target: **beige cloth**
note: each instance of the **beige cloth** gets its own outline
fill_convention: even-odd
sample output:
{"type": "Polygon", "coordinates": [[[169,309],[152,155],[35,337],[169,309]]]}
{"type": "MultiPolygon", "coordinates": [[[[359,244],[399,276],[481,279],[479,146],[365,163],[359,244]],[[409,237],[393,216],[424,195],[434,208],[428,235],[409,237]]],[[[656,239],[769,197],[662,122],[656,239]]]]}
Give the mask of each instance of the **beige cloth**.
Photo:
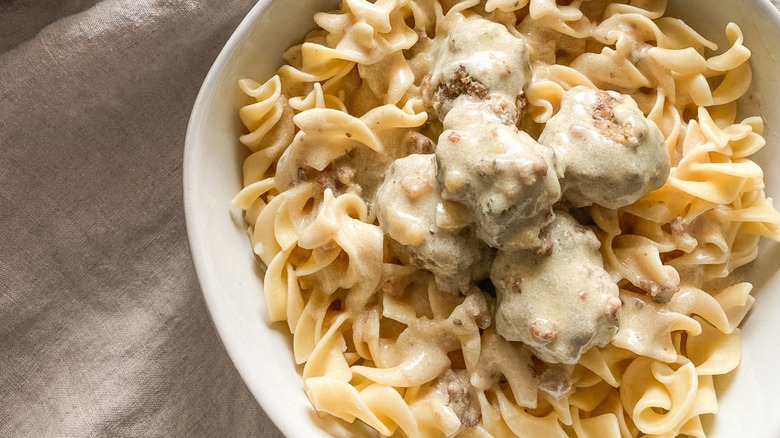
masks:
{"type": "Polygon", "coordinates": [[[0,2],[0,255],[0,437],[167,436],[275,436],[280,435],[246,389],[221,346],[205,308],[190,259],[183,213],[181,180],[183,144],[188,117],[201,82],[223,44],[254,3],[250,0],[102,0],[60,1],[8,0],[0,2]]]}
{"type": "Polygon", "coordinates": [[[190,109],[203,78],[224,42],[251,6],[254,0],[5,0],[0,2],[0,271],[0,437],[139,436],[276,436],[280,435],[247,391],[223,350],[203,304],[188,251],[182,206],[181,169],[184,136],[190,109]]]}

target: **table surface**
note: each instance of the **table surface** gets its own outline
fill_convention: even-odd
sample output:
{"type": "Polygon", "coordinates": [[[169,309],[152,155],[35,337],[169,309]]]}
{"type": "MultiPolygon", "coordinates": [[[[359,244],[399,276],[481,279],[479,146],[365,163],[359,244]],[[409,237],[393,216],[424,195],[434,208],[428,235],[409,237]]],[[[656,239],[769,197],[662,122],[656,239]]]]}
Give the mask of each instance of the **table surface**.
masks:
{"type": "Polygon", "coordinates": [[[7,0],[0,2],[0,247],[0,436],[280,436],[241,381],[220,343],[203,303],[190,257],[183,214],[181,180],[183,145],[189,113],[202,80],[225,41],[255,2],[251,0],[190,0],[174,2],[163,0],[7,0]]]}

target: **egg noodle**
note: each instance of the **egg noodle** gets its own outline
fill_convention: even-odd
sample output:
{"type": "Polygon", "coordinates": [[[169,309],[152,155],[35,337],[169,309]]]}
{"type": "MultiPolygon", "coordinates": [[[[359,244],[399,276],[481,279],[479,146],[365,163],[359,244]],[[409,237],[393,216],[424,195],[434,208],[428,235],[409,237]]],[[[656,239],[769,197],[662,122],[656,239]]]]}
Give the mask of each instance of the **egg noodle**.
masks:
{"type": "Polygon", "coordinates": [[[741,334],[738,326],[752,305],[751,283],[741,282],[731,272],[757,258],[760,236],[780,241],[780,216],[764,193],[763,171],[749,157],[764,146],[762,118],[752,117],[737,122],[737,100],[747,92],[751,79],[750,55],[737,24],[727,24],[724,34],[730,45],[722,51],[679,19],[665,17],[666,0],[599,1],[509,0],[344,0],[340,10],[315,15],[318,28],[284,54],[288,63],[263,84],[244,78],[238,85],[249,101],[239,112],[247,133],[239,138],[251,151],[243,166],[244,187],[232,204],[244,210],[253,248],[265,266],[264,290],[271,321],[285,321],[293,335],[295,361],[303,366],[304,388],[315,410],[352,422],[357,418],[385,436],[662,437],[705,437],[701,417],[719,410],[712,377],[733,371],[741,359],[741,334]],[[403,263],[377,217],[376,194],[392,161],[411,154],[432,154],[443,128],[425,97],[426,76],[436,63],[434,46],[446,37],[452,22],[487,19],[527,45],[531,73],[524,88],[519,129],[535,139],[561,107],[563,96],[574,87],[616,91],[633,99],[642,113],[660,129],[671,169],[664,185],[615,210],[595,204],[580,209],[578,217],[599,240],[604,269],[619,290],[618,328],[607,344],[584,349],[573,364],[544,362],[524,343],[506,340],[494,327],[497,298],[483,283],[469,283],[467,292],[443,291],[430,271],[412,263],[403,263]]]}

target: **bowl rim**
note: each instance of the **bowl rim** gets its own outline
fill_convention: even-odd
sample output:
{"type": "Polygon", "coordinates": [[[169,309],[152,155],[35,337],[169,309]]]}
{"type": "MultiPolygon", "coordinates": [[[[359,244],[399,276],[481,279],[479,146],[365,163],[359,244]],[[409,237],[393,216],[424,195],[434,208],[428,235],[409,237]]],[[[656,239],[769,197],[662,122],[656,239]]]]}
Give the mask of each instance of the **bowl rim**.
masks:
{"type": "Polygon", "coordinates": [[[183,181],[182,187],[186,229],[191,256],[202,298],[206,305],[211,322],[234,368],[258,405],[278,429],[287,437],[294,431],[283,420],[286,416],[281,408],[276,408],[271,395],[252,384],[244,368],[237,364],[243,344],[226,333],[226,317],[216,310],[218,307],[215,296],[210,290],[219,290],[219,283],[210,273],[213,269],[209,262],[205,242],[199,239],[197,231],[203,228],[201,215],[196,214],[194,198],[199,195],[192,184],[197,178],[194,160],[196,153],[194,144],[199,135],[198,130],[205,117],[206,109],[217,89],[217,85],[226,72],[230,59],[248,36],[250,30],[276,0],[258,0],[240,22],[218,54],[203,81],[193,105],[187,127],[185,138],[182,169],[183,181]]]}

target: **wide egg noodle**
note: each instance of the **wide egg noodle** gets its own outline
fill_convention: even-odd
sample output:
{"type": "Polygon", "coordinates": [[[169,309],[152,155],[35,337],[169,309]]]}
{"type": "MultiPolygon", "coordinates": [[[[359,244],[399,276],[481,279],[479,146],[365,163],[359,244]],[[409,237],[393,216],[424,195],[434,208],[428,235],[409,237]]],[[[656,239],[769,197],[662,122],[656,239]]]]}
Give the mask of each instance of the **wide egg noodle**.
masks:
{"type": "Polygon", "coordinates": [[[553,0],[343,0],[340,10],[315,15],[318,28],[284,54],[288,63],[263,84],[244,78],[237,85],[247,101],[238,114],[247,131],[239,139],[251,151],[243,166],[243,188],[232,203],[244,211],[253,250],[265,266],[264,286],[270,322],[285,321],[293,334],[294,360],[303,366],[304,388],[315,409],[349,422],[360,420],[384,435],[428,436],[633,437],[705,436],[701,417],[718,411],[712,377],[732,371],[740,361],[741,333],[738,327],[754,301],[750,283],[733,279],[732,272],[756,258],[758,237],[780,240],[780,216],[764,193],[763,170],[749,158],[766,144],[759,116],[737,121],[737,100],[746,93],[752,74],[742,32],[734,22],[724,28],[728,46],[722,50],[680,20],[664,16],[666,0],[576,1],[563,5],[553,0]],[[589,349],[575,366],[543,365],[522,343],[505,341],[492,326],[494,299],[475,288],[459,295],[439,291],[430,272],[396,261],[376,220],[374,192],[390,162],[412,153],[430,153],[426,138],[438,136],[442,126],[425,112],[421,80],[435,62],[430,47],[446,36],[447,22],[457,16],[469,19],[481,16],[501,24],[528,44],[532,76],[523,96],[524,116],[518,125],[535,137],[560,108],[564,93],[576,86],[617,91],[631,96],[648,119],[661,130],[672,168],[667,183],[618,211],[595,205],[589,209],[606,271],[621,289],[620,330],[609,345],[589,349]]]}

